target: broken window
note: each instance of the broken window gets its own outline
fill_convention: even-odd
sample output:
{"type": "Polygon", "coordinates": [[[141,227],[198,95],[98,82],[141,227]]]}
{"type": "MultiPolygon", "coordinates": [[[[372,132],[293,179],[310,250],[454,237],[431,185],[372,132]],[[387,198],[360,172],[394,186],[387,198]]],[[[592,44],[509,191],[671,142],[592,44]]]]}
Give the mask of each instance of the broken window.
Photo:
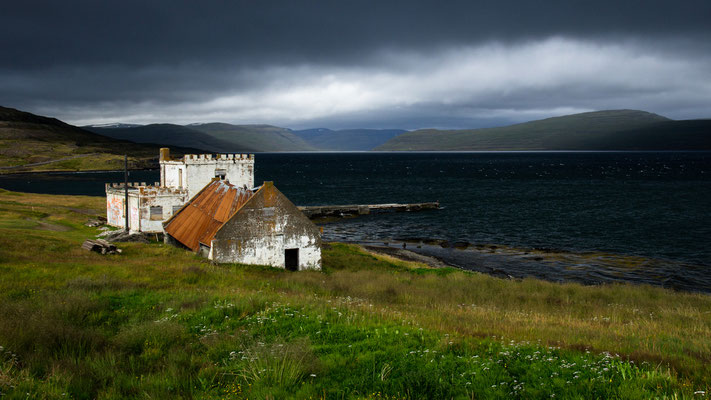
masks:
{"type": "Polygon", "coordinates": [[[227,173],[226,169],[216,169],[215,172],[215,177],[219,177],[221,179],[225,179],[226,177],[226,173],[227,173]]]}
{"type": "Polygon", "coordinates": [[[153,220],[162,220],[163,218],[163,210],[162,206],[151,206],[150,209],[150,219],[153,220]]]}

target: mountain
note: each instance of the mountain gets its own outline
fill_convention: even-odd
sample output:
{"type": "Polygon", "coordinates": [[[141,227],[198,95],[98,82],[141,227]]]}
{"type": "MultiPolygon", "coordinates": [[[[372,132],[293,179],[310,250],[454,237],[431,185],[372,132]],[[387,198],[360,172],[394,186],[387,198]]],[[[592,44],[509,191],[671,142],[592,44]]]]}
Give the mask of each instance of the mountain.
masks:
{"type": "Polygon", "coordinates": [[[88,126],[83,128],[98,134],[117,139],[126,140],[138,143],[150,143],[165,146],[176,147],[174,146],[192,148],[210,152],[244,152],[257,151],[256,149],[246,146],[218,139],[195,128],[195,126],[188,127],[174,124],[152,124],[140,126],[115,128],[96,127],[88,126]]]}
{"type": "Polygon", "coordinates": [[[314,150],[316,149],[287,129],[268,125],[234,125],[223,123],[202,123],[184,126],[171,124],[153,124],[141,126],[123,127],[102,127],[88,126],[84,128],[93,132],[113,138],[133,141],[139,143],[152,143],[167,146],[177,146],[188,147],[210,152],[229,152],[302,151],[314,150]]]}
{"type": "Polygon", "coordinates": [[[137,144],[105,137],[65,123],[57,119],[40,116],[10,108],[0,107],[0,173],[5,173],[48,170],[89,170],[120,169],[124,167],[124,154],[129,154],[129,167],[134,168],[144,168],[153,166],[158,155],[158,147],[137,144]]]}
{"type": "Polygon", "coordinates": [[[444,130],[426,129],[405,133],[392,139],[375,150],[385,151],[430,151],[503,150],[632,150],[636,149],[659,150],[711,149],[711,125],[708,120],[688,121],[674,121],[656,114],[635,110],[606,110],[544,119],[503,127],[462,130],[444,130]]]}
{"type": "Polygon", "coordinates": [[[234,125],[223,123],[207,123],[203,124],[194,124],[189,127],[209,135],[216,139],[238,146],[242,146],[253,150],[252,151],[274,152],[281,151],[309,151],[317,149],[303,140],[288,129],[267,125],[234,125]]]}
{"type": "Polygon", "coordinates": [[[408,131],[397,129],[356,129],[334,130],[323,128],[314,128],[316,129],[298,130],[292,132],[296,135],[301,138],[313,147],[323,150],[340,151],[369,151],[385,143],[389,140],[408,131]]]}

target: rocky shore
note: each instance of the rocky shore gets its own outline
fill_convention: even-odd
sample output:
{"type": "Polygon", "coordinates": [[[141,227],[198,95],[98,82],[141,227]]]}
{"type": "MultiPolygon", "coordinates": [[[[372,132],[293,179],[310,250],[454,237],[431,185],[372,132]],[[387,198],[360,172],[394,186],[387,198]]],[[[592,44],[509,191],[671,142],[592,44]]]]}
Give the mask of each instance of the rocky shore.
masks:
{"type": "Polygon", "coordinates": [[[574,282],[590,285],[621,283],[646,284],[685,291],[711,293],[711,268],[707,265],[693,265],[676,261],[593,251],[577,252],[546,248],[521,248],[492,244],[476,244],[424,238],[410,239],[399,238],[391,241],[373,242],[358,242],[368,251],[384,254],[404,260],[421,262],[436,268],[448,266],[479,272],[506,279],[521,279],[529,277],[556,282],[574,282]]]}

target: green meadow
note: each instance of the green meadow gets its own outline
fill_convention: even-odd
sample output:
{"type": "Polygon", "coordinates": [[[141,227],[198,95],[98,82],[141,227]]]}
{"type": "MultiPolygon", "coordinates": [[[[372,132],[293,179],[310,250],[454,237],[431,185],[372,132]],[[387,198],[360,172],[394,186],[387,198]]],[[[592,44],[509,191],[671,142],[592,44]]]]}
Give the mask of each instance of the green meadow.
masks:
{"type": "Polygon", "coordinates": [[[11,399],[159,399],[163,398],[208,399],[510,399],[613,399],[705,399],[711,389],[711,296],[632,285],[581,286],[532,280],[507,280],[448,268],[436,269],[369,253],[357,246],[331,242],[323,248],[323,271],[290,272],[266,267],[238,265],[215,265],[189,252],[158,243],[121,243],[122,255],[103,256],[80,249],[83,239],[95,237],[99,230],[82,225],[90,216],[103,214],[105,199],[96,197],[38,195],[0,191],[0,397],[11,399]]]}

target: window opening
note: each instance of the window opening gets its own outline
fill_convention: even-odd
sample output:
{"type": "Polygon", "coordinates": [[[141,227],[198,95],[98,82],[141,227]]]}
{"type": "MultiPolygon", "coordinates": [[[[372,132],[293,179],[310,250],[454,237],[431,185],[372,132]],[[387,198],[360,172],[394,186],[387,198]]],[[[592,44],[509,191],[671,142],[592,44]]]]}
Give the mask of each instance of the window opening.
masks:
{"type": "Polygon", "coordinates": [[[297,248],[295,249],[285,249],[285,268],[290,271],[298,271],[299,263],[299,249],[297,248]]]}
{"type": "Polygon", "coordinates": [[[150,219],[153,220],[162,220],[163,218],[163,211],[162,206],[151,206],[150,209],[150,219]]]}

